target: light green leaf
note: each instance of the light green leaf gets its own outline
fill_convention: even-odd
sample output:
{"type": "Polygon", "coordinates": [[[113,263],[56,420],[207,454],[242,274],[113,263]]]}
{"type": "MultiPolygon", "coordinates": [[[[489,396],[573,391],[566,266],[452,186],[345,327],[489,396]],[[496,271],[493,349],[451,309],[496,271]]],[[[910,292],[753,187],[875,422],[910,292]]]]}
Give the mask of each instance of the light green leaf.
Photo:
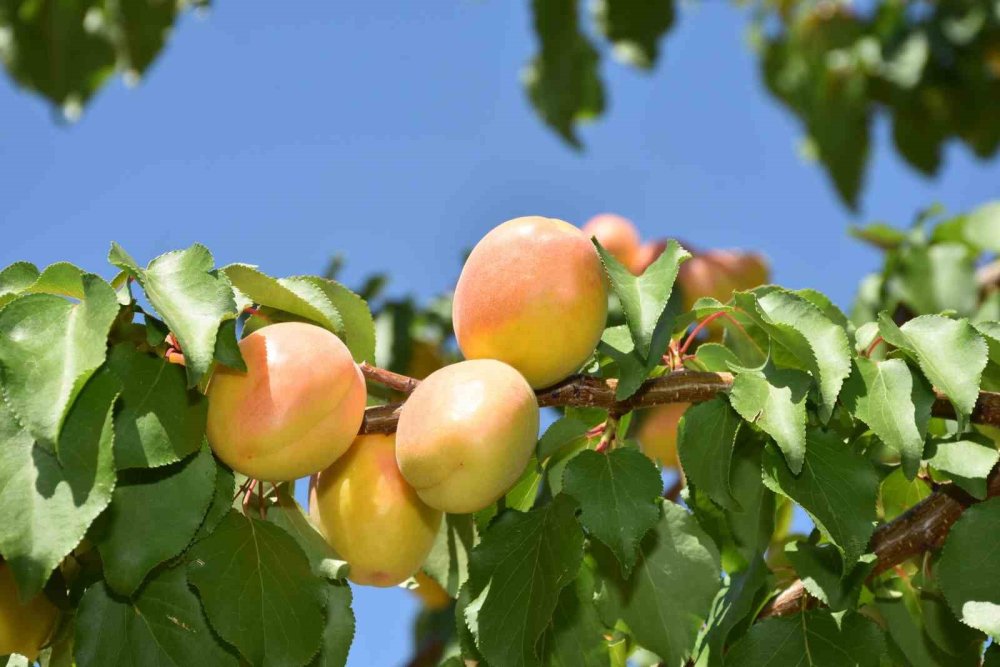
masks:
{"type": "Polygon", "coordinates": [[[539,665],[538,640],[550,622],[562,589],[577,576],[583,554],[583,535],[575,517],[575,502],[561,494],[549,504],[527,513],[506,511],[492,524],[470,556],[468,583],[472,601],[466,610],[466,621],[474,617],[477,646],[486,660],[494,664],[512,666],[539,665]]]}
{"type": "Polygon", "coordinates": [[[581,567],[578,576],[571,585],[567,585],[560,594],[551,625],[540,641],[540,654],[543,664],[549,667],[611,667],[609,648],[603,637],[607,631],[600,619],[594,603],[594,575],[587,565],[581,567]]]}
{"type": "Polygon", "coordinates": [[[931,490],[928,484],[922,479],[907,480],[901,469],[897,469],[887,476],[882,482],[880,489],[880,500],[882,508],[883,518],[887,522],[892,520],[931,494],[931,490]]]}
{"type": "Polygon", "coordinates": [[[843,383],[850,373],[850,345],[844,328],[833,321],[811,302],[800,296],[780,289],[774,289],[759,297],[749,293],[738,293],[734,295],[738,306],[770,335],[775,361],[782,365],[787,361],[794,361],[797,366],[810,372],[816,382],[819,392],[819,416],[824,422],[829,419],[843,383]]]}
{"type": "Polygon", "coordinates": [[[376,346],[374,321],[367,303],[359,296],[336,281],[314,276],[294,276],[283,280],[284,284],[298,290],[307,286],[319,289],[326,297],[338,312],[343,323],[343,336],[346,337],[345,342],[357,363],[365,362],[374,363],[376,346]]]}
{"type": "Polygon", "coordinates": [[[957,484],[978,499],[985,499],[987,492],[987,477],[1000,458],[1000,453],[991,439],[975,433],[966,433],[958,440],[932,440],[927,453],[928,458],[927,462],[934,469],[944,473],[957,484]]]}
{"type": "Polygon", "coordinates": [[[144,271],[119,245],[113,244],[108,258],[112,264],[130,273],[143,288],[150,302],[176,337],[184,354],[189,387],[195,386],[212,365],[217,335],[222,322],[237,316],[233,290],[228,280],[215,269],[213,256],[204,246],[196,244],[184,250],[170,252],[155,258],[144,271]]]}
{"type": "Polygon", "coordinates": [[[759,667],[763,665],[796,665],[812,667],[879,667],[882,657],[886,652],[885,636],[877,625],[860,614],[850,613],[839,619],[827,611],[817,610],[784,617],[770,618],[753,625],[747,635],[734,645],[726,656],[725,667],[759,667]]]}
{"type": "Polygon", "coordinates": [[[3,396],[28,432],[42,445],[51,448],[56,447],[64,420],[74,400],[88,380],[105,360],[107,337],[119,308],[113,289],[98,276],[87,274],[82,278],[84,295],[78,304],[61,297],[47,294],[30,294],[19,297],[0,310],[0,366],[3,396]]]}
{"type": "Polygon", "coordinates": [[[812,380],[806,373],[790,369],[779,369],[769,366],[762,372],[743,372],[736,375],[729,399],[732,406],[744,420],[758,425],[762,430],[773,438],[785,457],[792,471],[796,474],[800,473],[805,453],[806,398],[812,380]]]}
{"type": "Polygon", "coordinates": [[[985,251],[995,253],[1000,252],[1000,201],[993,201],[980,206],[967,215],[963,226],[964,238],[970,243],[985,251]]]}
{"type": "Polygon", "coordinates": [[[458,515],[446,514],[432,548],[423,565],[423,570],[453,597],[457,596],[460,588],[468,578],[468,566],[469,554],[478,542],[475,523],[471,515],[458,515]]]}
{"type": "Polygon", "coordinates": [[[678,428],[678,453],[683,470],[688,479],[715,502],[727,509],[740,509],[733,496],[730,480],[730,471],[734,447],[742,422],[739,416],[722,396],[694,405],[685,411],[678,428]]]}
{"type": "Polygon", "coordinates": [[[221,269],[234,287],[246,295],[255,303],[280,310],[284,312],[310,321],[335,333],[343,333],[343,323],[339,313],[321,289],[306,282],[274,278],[263,273],[254,266],[243,264],[232,264],[221,269]]]}
{"type": "Polygon", "coordinates": [[[122,384],[120,409],[115,414],[116,462],[118,469],[162,466],[179,461],[198,449],[203,441],[207,416],[207,401],[201,393],[187,390],[184,369],[163,359],[142,353],[126,343],[113,347],[107,364],[122,384]]]}
{"type": "Polygon", "coordinates": [[[931,245],[917,245],[909,247],[899,253],[897,271],[888,278],[888,289],[901,297],[916,314],[931,314],[953,309],[963,316],[970,315],[975,311],[978,299],[978,285],[976,279],[975,258],[966,245],[955,243],[940,243],[931,245]]]}
{"type": "Polygon", "coordinates": [[[0,307],[12,300],[36,281],[40,274],[38,269],[34,264],[20,260],[0,270],[0,307]]]}
{"type": "Polygon", "coordinates": [[[653,359],[649,364],[636,353],[634,342],[627,326],[621,325],[606,329],[603,334],[598,346],[598,351],[608,356],[616,363],[618,372],[618,381],[615,394],[616,400],[625,400],[636,392],[660,359],[653,359]]]}
{"type": "Polygon", "coordinates": [[[119,388],[116,379],[105,369],[95,374],[82,390],[67,415],[62,439],[64,448],[61,465],[52,452],[40,446],[21,428],[12,412],[0,401],[0,517],[0,553],[12,569],[22,599],[28,599],[41,590],[54,568],[80,543],[91,524],[110,502],[116,479],[114,468],[112,410],[119,388]]]}
{"type": "Polygon", "coordinates": [[[274,524],[242,516],[231,510],[213,533],[193,546],[188,555],[188,580],[197,591],[211,625],[221,638],[235,647],[247,661],[265,667],[280,667],[305,664],[319,649],[324,626],[322,581],[312,574],[309,561],[293,538],[274,524]]]}
{"type": "Polygon", "coordinates": [[[781,456],[769,446],[765,451],[763,462],[765,484],[775,492],[785,495],[800,505],[812,518],[816,524],[842,552],[846,567],[854,565],[865,551],[874,527],[879,478],[871,463],[834,434],[816,429],[808,429],[807,434],[807,450],[802,472],[798,477],[792,473],[781,456]]]}
{"type": "Polygon", "coordinates": [[[605,592],[598,605],[602,618],[610,627],[618,620],[623,621],[638,644],[655,653],[668,665],[680,665],[685,656],[692,651],[700,628],[708,616],[714,599],[721,586],[721,576],[719,555],[713,543],[699,527],[692,516],[677,504],[663,503],[663,513],[655,529],[643,540],[642,553],[629,579],[623,580],[609,553],[603,549],[594,549],[601,565],[600,572],[605,585],[605,592]]]}
{"type": "Polygon", "coordinates": [[[856,608],[862,585],[874,566],[874,555],[870,554],[865,556],[845,573],[843,561],[839,552],[833,545],[827,544],[818,545],[808,542],[792,542],[785,546],[785,555],[795,569],[809,594],[820,600],[834,612],[856,608]]]}
{"type": "Polygon", "coordinates": [[[742,365],[739,359],[733,351],[721,344],[708,342],[699,345],[695,353],[696,359],[707,371],[718,372],[730,372],[733,367],[738,367],[742,365]]]}
{"type": "Polygon", "coordinates": [[[966,509],[952,527],[945,542],[936,570],[937,580],[953,612],[966,624],[984,632],[996,641],[1000,641],[1000,498],[993,498],[966,509]]]}
{"type": "Polygon", "coordinates": [[[323,588],[326,601],[326,619],[319,652],[309,663],[309,667],[342,667],[346,665],[349,651],[355,632],[355,617],[351,607],[352,597],[351,588],[345,583],[330,583],[323,588]]]}
{"type": "Polygon", "coordinates": [[[978,398],[981,374],[987,363],[988,350],[985,341],[965,319],[953,320],[942,316],[926,315],[915,318],[899,327],[883,312],[879,317],[880,333],[888,343],[905,351],[916,360],[927,379],[937,388],[946,394],[954,406],[959,419],[960,428],[964,428],[978,398]]]}
{"type": "Polygon", "coordinates": [[[909,479],[913,479],[918,471],[923,454],[925,436],[935,398],[932,388],[901,359],[890,359],[879,361],[859,357],[854,360],[855,370],[844,387],[842,397],[845,404],[854,415],[863,422],[891,449],[900,454],[903,471],[909,479]]]}
{"type": "Polygon", "coordinates": [[[206,622],[197,598],[188,586],[183,566],[160,571],[148,581],[134,600],[118,598],[103,581],[91,585],[83,596],[77,613],[74,655],[79,667],[130,667],[134,665],[203,665],[236,666],[240,662],[213,635],[206,622]]]}
{"type": "Polygon", "coordinates": [[[675,310],[668,306],[680,265],[691,255],[675,241],[671,240],[657,260],[650,265],[641,276],[635,276],[595,241],[613,290],[618,297],[638,356],[647,363],[660,358],[666,349],[672,333],[675,310]]]}
{"type": "Polygon", "coordinates": [[[178,464],[153,470],[137,470],[123,476],[115,490],[106,514],[107,527],[97,540],[104,568],[104,576],[109,586],[119,595],[132,596],[149,573],[156,566],[176,556],[186,548],[202,523],[214,492],[216,464],[206,443],[197,454],[178,464]]]}
{"type": "Polygon", "coordinates": [[[610,548],[620,563],[623,575],[627,577],[635,562],[640,541],[657,522],[660,514],[659,499],[663,491],[663,482],[655,466],[645,455],[634,449],[618,448],[607,453],[585,450],[575,457],[566,467],[563,477],[563,492],[574,498],[581,508],[580,521],[587,531],[610,548]]]}

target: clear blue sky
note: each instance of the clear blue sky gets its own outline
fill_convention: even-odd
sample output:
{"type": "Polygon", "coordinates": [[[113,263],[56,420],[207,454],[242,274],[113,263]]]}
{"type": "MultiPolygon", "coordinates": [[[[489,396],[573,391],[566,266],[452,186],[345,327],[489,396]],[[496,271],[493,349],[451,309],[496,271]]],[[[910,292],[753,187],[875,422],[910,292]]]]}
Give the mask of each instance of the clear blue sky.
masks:
{"type": "MultiPolygon", "coordinates": [[[[275,275],[320,272],[334,251],[349,257],[345,280],[354,285],[368,272],[391,271],[393,292],[430,296],[453,286],[462,253],[498,222],[521,214],[545,214],[578,223],[605,209],[631,216],[647,237],[679,236],[701,247],[754,247],[772,257],[778,283],[822,289],[846,307],[860,276],[877,265],[878,256],[845,236],[848,223],[878,219],[907,224],[916,209],[937,200],[956,212],[1000,195],[1000,164],[980,164],[963,147],[951,146],[939,179],[927,181],[907,168],[888,148],[888,125],[878,123],[874,158],[858,219],[840,205],[821,171],[798,158],[799,125],[762,89],[755,60],[744,44],[745,16],[725,2],[684,8],[655,75],[640,74],[611,61],[602,67],[610,92],[609,117],[582,132],[589,149],[581,156],[568,149],[533,117],[518,83],[518,72],[534,50],[526,2],[463,0],[271,3],[219,0],[207,17],[185,17],[167,50],[136,91],[117,81],[100,94],[77,125],[57,124],[45,103],[0,81],[0,230],[0,266],[22,258],[41,264],[65,259],[108,275],[105,255],[113,239],[142,261],[198,240],[212,248],[218,262],[248,261],[275,275]]],[[[358,632],[350,665],[394,665],[410,654],[410,618],[417,605],[407,592],[366,589],[357,593],[358,632]]]]}

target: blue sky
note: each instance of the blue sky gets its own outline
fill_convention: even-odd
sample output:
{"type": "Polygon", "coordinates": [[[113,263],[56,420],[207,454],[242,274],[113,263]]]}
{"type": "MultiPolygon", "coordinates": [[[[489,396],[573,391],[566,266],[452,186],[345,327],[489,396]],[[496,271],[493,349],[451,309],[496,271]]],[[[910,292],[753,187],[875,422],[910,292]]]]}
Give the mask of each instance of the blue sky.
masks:
{"type": "MultiPolygon", "coordinates": [[[[605,209],[631,216],[647,237],[679,236],[701,247],[750,247],[771,257],[778,283],[819,288],[847,307],[859,277],[878,265],[877,255],[846,236],[847,224],[879,219],[905,225],[917,209],[937,200],[956,212],[1000,195],[1000,165],[978,162],[965,148],[950,146],[938,180],[920,178],[888,149],[888,125],[880,121],[860,214],[856,218],[839,203],[821,170],[798,158],[799,125],[762,89],[755,59],[745,45],[746,16],[727,3],[709,2],[684,8],[655,75],[646,75],[607,60],[602,68],[610,93],[608,118],[582,131],[588,151],[574,154],[535,119],[518,84],[518,71],[534,51],[526,2],[464,0],[274,3],[220,0],[206,17],[186,16],[148,77],[133,91],[118,80],[96,98],[77,125],[59,124],[46,104],[0,80],[0,105],[6,119],[0,131],[0,266],[22,258],[41,265],[65,259],[107,275],[106,249],[116,239],[140,261],[199,240],[212,248],[219,263],[250,262],[277,276],[321,271],[334,251],[349,258],[344,279],[354,285],[371,271],[391,272],[391,293],[429,296],[453,286],[462,252],[503,219],[540,213],[579,223],[605,209]]],[[[358,631],[350,665],[393,665],[408,657],[414,599],[402,590],[357,592],[358,631]]]]}

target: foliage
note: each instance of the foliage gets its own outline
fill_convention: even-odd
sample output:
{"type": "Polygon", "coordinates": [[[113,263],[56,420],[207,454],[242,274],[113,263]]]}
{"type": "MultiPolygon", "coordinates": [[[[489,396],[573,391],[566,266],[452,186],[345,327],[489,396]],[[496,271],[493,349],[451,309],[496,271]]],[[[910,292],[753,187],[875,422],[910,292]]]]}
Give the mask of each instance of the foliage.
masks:
{"type": "MultiPolygon", "coordinates": [[[[856,233],[885,250],[885,269],[865,280],[850,320],[819,293],[767,286],[739,292],[726,304],[702,298],[689,313],[678,312],[677,268],[687,255],[676,243],[637,280],[603,257],[616,303],[605,339],[578,386],[606,388],[611,404],[565,399],[521,478],[500,502],[474,515],[448,516],[423,569],[444,598],[418,618],[416,664],[567,665],[619,666],[630,659],[711,666],[796,663],[805,654],[813,665],[978,665],[986,639],[1000,640],[999,511],[995,481],[997,420],[973,408],[1000,377],[998,290],[990,264],[976,275],[975,267],[1000,247],[1000,215],[986,207],[964,216],[922,215],[909,231],[874,225],[856,233]],[[679,453],[687,487],[676,503],[652,461],[639,452],[631,433],[652,388],[680,382],[661,402],[680,400],[690,378],[720,382],[713,398],[700,393],[680,424],[679,453]],[[931,497],[968,508],[954,525],[910,525],[899,515],[931,497]],[[794,505],[808,513],[816,527],[810,536],[789,534],[788,515],[794,505]],[[892,552],[879,536],[906,529],[916,551],[892,552]],[[777,611],[778,599],[795,591],[796,578],[812,602],[777,611]],[[646,387],[620,396],[611,379],[646,387]],[[972,267],[971,281],[950,283],[962,266],[972,267]],[[721,327],[695,327],[710,317],[721,327]]],[[[41,271],[23,262],[0,271],[0,379],[0,552],[23,597],[46,594],[63,609],[60,629],[42,657],[46,665],[71,655],[79,666],[135,663],[293,665],[344,665],[355,629],[347,571],[284,484],[257,483],[231,473],[204,443],[204,386],[216,366],[241,364],[237,339],[273,321],[308,320],[346,339],[356,359],[421,376],[454,358],[447,298],[425,305],[380,296],[381,278],[353,292],[335,281],[336,266],[323,277],[273,278],[245,264],[217,268],[200,245],[155,259],[143,270],[115,245],[110,260],[122,271],[111,282],[64,264],[41,271]],[[177,344],[201,356],[196,369],[170,363],[177,344]]],[[[403,398],[398,392],[371,386],[372,405],[403,398]]]]}

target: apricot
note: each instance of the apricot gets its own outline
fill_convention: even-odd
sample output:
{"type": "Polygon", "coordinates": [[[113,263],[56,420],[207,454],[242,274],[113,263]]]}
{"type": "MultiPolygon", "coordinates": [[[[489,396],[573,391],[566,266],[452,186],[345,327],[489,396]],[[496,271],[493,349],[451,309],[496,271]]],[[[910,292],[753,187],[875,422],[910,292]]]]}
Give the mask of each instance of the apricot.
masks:
{"type": "Polygon", "coordinates": [[[34,661],[54,630],[59,614],[58,610],[42,592],[22,605],[19,599],[12,571],[6,563],[0,562],[0,656],[16,653],[20,654],[34,661]]]}
{"type": "Polygon", "coordinates": [[[320,473],[316,493],[316,505],[323,532],[332,548],[350,565],[348,578],[358,584],[385,587],[397,585],[416,573],[431,550],[442,519],[442,513],[426,505],[402,476],[396,461],[394,435],[367,435],[358,437],[345,454],[327,469],[320,473]]]}
{"type": "Polygon", "coordinates": [[[448,366],[431,374],[420,384],[403,405],[398,422],[396,455],[401,473],[428,505],[449,513],[471,513],[489,506],[510,489],[523,472],[535,448],[539,423],[539,411],[535,395],[526,381],[514,368],[496,360],[471,360],[448,366]]]}
{"type": "Polygon", "coordinates": [[[734,284],[726,269],[720,266],[704,255],[699,255],[691,258],[682,264],[679,271],[677,280],[683,291],[683,302],[685,310],[690,310],[698,299],[704,297],[712,297],[724,303],[731,298],[734,284]]]}
{"type": "Polygon", "coordinates": [[[363,418],[366,401],[366,383],[345,344],[332,333],[320,327],[302,323],[280,323],[265,327],[244,338],[239,345],[248,369],[246,373],[222,367],[213,376],[208,389],[207,437],[215,454],[234,470],[253,478],[271,481],[289,481],[315,473],[327,467],[347,450],[357,433],[363,418]]]}
{"type": "Polygon", "coordinates": [[[584,233],[564,221],[535,216],[519,218],[505,222],[488,233],[474,248],[463,269],[456,288],[453,305],[453,321],[458,344],[466,359],[496,359],[515,367],[535,389],[554,384],[580,368],[592,354],[604,329],[607,315],[607,282],[596,249],[584,233]]]}
{"type": "Polygon", "coordinates": [[[421,599],[425,608],[431,611],[439,611],[448,607],[451,603],[452,599],[447,592],[438,582],[422,571],[418,571],[415,575],[417,587],[411,590],[421,599]]]}
{"type": "Polygon", "coordinates": [[[631,221],[619,215],[609,213],[605,213],[592,217],[582,228],[582,232],[588,237],[595,237],[606,250],[620,262],[631,269],[634,264],[636,256],[640,249],[640,236],[638,231],[631,221]]]}
{"type": "Polygon", "coordinates": [[[678,468],[679,464],[677,449],[678,423],[690,404],[686,403],[673,403],[654,407],[644,411],[646,413],[641,419],[636,437],[639,443],[641,451],[649,458],[663,467],[678,468]]]}

